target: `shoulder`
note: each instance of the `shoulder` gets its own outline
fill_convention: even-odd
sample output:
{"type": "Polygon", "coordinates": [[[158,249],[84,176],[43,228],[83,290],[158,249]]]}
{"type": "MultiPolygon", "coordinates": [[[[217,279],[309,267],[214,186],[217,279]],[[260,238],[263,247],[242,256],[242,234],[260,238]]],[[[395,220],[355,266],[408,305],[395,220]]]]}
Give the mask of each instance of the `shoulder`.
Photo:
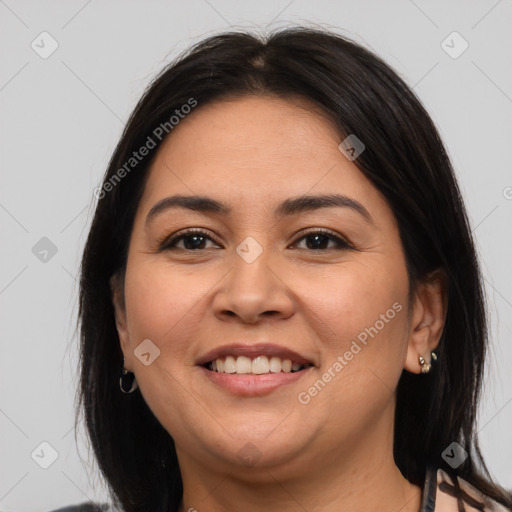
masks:
{"type": "MultiPolygon", "coordinates": [[[[510,510],[484,494],[483,493],[460,477],[456,477],[461,489],[466,495],[463,500],[465,508],[467,512],[510,512],[510,510]]],[[[437,469],[437,483],[435,505],[435,512],[458,512],[459,510],[456,495],[456,489],[454,479],[441,469],[437,469]]]]}
{"type": "Polygon", "coordinates": [[[71,505],[50,511],[51,512],[123,512],[109,504],[101,504],[90,502],[86,502],[76,505],[71,505]]]}

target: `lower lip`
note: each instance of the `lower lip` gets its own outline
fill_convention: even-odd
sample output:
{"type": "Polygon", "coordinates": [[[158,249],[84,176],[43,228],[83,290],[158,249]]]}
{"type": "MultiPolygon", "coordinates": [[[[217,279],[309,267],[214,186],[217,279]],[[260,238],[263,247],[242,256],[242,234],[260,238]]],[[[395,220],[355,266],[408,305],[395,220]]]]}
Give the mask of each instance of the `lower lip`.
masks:
{"type": "Polygon", "coordinates": [[[204,367],[199,367],[210,381],[236,395],[245,396],[252,396],[265,395],[282,386],[296,382],[311,371],[313,367],[309,367],[303,370],[291,373],[279,372],[281,373],[270,373],[258,375],[250,374],[230,374],[219,372],[211,371],[204,367]]]}

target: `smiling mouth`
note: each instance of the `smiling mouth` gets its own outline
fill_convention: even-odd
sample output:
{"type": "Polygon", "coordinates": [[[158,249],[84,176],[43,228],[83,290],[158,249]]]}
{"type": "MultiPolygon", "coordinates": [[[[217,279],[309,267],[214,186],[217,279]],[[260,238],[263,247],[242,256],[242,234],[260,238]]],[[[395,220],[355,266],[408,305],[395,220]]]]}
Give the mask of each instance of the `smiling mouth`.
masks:
{"type": "Polygon", "coordinates": [[[265,375],[266,374],[289,373],[294,373],[302,371],[314,365],[310,363],[299,363],[288,359],[275,356],[269,357],[265,355],[259,355],[255,357],[239,356],[237,357],[230,355],[207,362],[203,365],[207,370],[218,373],[231,374],[265,375]]]}

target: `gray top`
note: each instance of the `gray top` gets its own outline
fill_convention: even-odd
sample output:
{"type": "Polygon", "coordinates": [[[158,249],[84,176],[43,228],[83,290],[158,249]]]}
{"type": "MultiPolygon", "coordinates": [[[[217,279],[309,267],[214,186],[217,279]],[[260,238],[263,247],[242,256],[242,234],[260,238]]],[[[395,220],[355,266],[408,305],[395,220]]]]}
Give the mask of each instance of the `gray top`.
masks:
{"type": "Polygon", "coordinates": [[[51,511],[52,512],[123,512],[109,504],[99,504],[91,502],[85,502],[77,505],[72,505],[61,508],[51,511]]]}

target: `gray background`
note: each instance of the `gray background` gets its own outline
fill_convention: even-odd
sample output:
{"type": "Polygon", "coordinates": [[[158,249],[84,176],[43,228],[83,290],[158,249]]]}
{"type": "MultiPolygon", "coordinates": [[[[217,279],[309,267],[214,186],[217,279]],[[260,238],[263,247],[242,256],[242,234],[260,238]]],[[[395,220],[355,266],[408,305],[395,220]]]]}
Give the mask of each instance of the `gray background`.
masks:
{"type": "MultiPolygon", "coordinates": [[[[151,77],[178,52],[206,36],[229,28],[274,28],[293,23],[313,23],[334,27],[377,52],[411,84],[435,120],[456,168],[478,245],[489,301],[492,348],[478,428],[483,452],[497,481],[512,488],[512,443],[510,439],[512,412],[512,338],[512,245],[511,240],[512,188],[511,157],[512,109],[512,4],[511,0],[449,1],[400,0],[392,1],[274,1],[192,0],[188,2],[83,0],[63,2],[0,0],[0,167],[1,171],[0,216],[2,235],[0,270],[1,340],[0,373],[0,511],[42,511],[88,500],[107,499],[81,427],[77,447],[72,429],[77,339],[74,330],[77,306],[77,275],[79,260],[95,204],[92,191],[98,185],[128,115],[151,77]],[[455,30],[469,43],[469,48],[456,59],[446,53],[440,43],[455,30]],[[44,60],[30,45],[46,30],[60,45],[53,54],[44,60]],[[31,249],[45,236],[58,248],[43,261],[31,249]],[[52,455],[40,442],[47,441],[58,453],[58,459],[45,471],[30,457],[35,448],[43,464],[52,455]]],[[[448,40],[453,52],[461,48],[460,42],[448,40]]]]}

